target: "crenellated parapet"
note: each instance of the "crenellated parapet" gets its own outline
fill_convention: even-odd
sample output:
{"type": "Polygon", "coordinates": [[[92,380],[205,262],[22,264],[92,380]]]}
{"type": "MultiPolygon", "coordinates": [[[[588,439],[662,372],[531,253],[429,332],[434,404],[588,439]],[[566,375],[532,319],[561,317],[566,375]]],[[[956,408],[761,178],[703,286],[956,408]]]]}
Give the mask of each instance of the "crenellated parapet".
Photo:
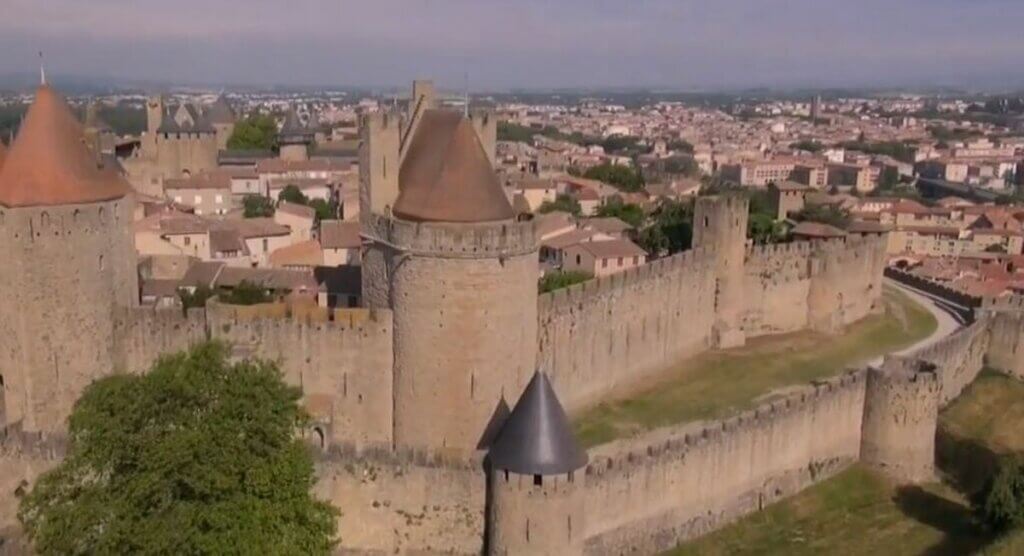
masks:
{"type": "Polygon", "coordinates": [[[455,224],[432,222],[413,222],[371,214],[363,226],[363,237],[369,241],[382,244],[404,254],[416,256],[477,259],[518,256],[538,251],[533,222],[505,222],[466,224],[455,224]]]}

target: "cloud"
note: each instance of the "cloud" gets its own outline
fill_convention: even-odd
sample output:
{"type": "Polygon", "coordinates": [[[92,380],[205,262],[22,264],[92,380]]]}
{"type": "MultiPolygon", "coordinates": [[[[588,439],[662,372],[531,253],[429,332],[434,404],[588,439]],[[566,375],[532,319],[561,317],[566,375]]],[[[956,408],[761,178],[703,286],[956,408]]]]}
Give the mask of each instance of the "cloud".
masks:
{"type": "Polygon", "coordinates": [[[563,0],[224,0],[0,0],[6,5],[0,23],[0,72],[27,70],[34,62],[34,53],[42,48],[55,71],[199,82],[397,84],[421,74],[460,82],[464,72],[479,86],[667,85],[681,86],[762,85],[842,85],[932,81],[974,81],[979,75],[997,78],[1015,72],[1024,41],[1016,23],[1024,19],[1024,3],[1007,0],[563,0]]]}

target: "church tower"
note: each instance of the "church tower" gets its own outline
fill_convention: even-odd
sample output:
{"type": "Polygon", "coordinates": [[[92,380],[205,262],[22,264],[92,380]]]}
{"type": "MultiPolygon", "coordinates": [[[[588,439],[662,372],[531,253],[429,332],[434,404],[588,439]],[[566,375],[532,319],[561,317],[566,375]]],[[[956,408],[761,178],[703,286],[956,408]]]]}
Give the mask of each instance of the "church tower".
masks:
{"type": "Polygon", "coordinates": [[[6,289],[0,303],[0,382],[3,386],[3,425],[31,433],[58,433],[64,429],[71,407],[89,383],[116,370],[114,332],[118,309],[137,305],[136,255],[130,230],[134,204],[130,186],[116,172],[99,167],[96,156],[88,149],[83,129],[60,95],[46,85],[40,87],[0,171],[0,278],[6,289]]]}

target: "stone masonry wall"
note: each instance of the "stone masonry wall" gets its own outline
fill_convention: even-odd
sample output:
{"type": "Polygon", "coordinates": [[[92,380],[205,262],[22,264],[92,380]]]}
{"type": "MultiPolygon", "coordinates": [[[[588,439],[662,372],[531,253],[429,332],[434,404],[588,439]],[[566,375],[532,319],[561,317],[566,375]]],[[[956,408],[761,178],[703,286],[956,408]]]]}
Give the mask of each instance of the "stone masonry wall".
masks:
{"type": "Polygon", "coordinates": [[[287,382],[302,387],[306,409],[312,414],[323,445],[343,444],[358,448],[392,444],[392,319],[390,311],[353,309],[335,311],[333,320],[323,311],[313,308],[304,314],[295,309],[289,317],[283,305],[271,304],[261,306],[239,307],[219,304],[211,301],[208,305],[207,316],[211,338],[230,342],[238,354],[278,361],[287,382]]]}
{"type": "Polygon", "coordinates": [[[680,541],[699,536],[836,473],[858,459],[865,391],[865,371],[855,371],[805,388],[728,420],[698,423],[656,431],[636,439],[612,443],[593,450],[586,474],[586,554],[649,554],[668,549],[680,541]]]}
{"type": "Polygon", "coordinates": [[[985,356],[989,349],[989,332],[991,320],[987,318],[980,318],[970,325],[957,331],[936,343],[916,351],[912,354],[911,358],[925,361],[935,366],[934,371],[938,378],[941,389],[939,403],[943,406],[957,398],[967,386],[973,382],[985,366],[985,356]]]}
{"type": "Polygon", "coordinates": [[[148,307],[122,308],[116,316],[114,334],[115,349],[121,370],[129,372],[144,372],[161,356],[183,350],[207,339],[206,318],[206,311],[201,308],[190,309],[187,314],[178,308],[156,309],[148,307]]]}
{"type": "Polygon", "coordinates": [[[747,337],[793,332],[806,328],[808,315],[807,302],[810,286],[810,268],[811,242],[795,242],[786,244],[751,247],[747,252],[744,283],[746,308],[743,314],[743,327],[747,337]]]}
{"type": "Polygon", "coordinates": [[[710,252],[698,249],[656,261],[641,267],[542,295],[538,298],[539,334],[538,365],[547,371],[567,408],[577,408],[600,399],[619,385],[632,384],[677,362],[708,349],[714,317],[715,280],[710,252]]]}

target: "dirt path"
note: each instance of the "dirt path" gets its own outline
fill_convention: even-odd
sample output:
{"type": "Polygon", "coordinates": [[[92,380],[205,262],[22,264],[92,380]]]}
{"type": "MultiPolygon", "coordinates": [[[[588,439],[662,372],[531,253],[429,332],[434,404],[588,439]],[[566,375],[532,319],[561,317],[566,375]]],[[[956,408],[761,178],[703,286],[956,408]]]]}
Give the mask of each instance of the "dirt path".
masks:
{"type": "MultiPolygon", "coordinates": [[[[961,324],[949,313],[941,308],[930,298],[893,280],[885,279],[885,284],[898,289],[933,314],[937,322],[936,330],[929,336],[908,347],[893,353],[892,355],[906,355],[933,344],[950,335],[961,328],[961,324]]],[[[884,357],[878,357],[869,363],[874,366],[881,365],[884,357]]]]}

